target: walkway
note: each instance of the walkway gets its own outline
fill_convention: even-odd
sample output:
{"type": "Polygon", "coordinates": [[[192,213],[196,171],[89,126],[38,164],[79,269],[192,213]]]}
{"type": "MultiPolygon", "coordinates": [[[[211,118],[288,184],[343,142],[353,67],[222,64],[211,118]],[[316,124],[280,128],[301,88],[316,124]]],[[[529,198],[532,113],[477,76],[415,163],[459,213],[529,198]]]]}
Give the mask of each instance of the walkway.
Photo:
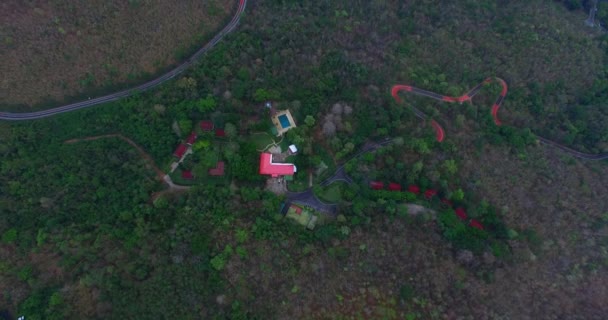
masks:
{"type": "Polygon", "coordinates": [[[142,148],[138,145],[132,140],[120,134],[107,134],[105,135],[95,136],[83,138],[67,140],[63,143],[70,144],[86,141],[92,141],[101,139],[112,138],[117,138],[122,140],[126,142],[132,146],[138,151],[142,158],[144,158],[153,169],[155,171],[157,179],[161,182],[165,183],[169,186],[170,190],[186,190],[190,188],[186,186],[181,186],[174,184],[170,177],[161,170],[155,163],[152,157],[142,148]]]}
{"type": "MultiPolygon", "coordinates": [[[[502,89],[492,106],[491,111],[495,124],[499,126],[502,124],[498,117],[498,112],[507,95],[508,89],[508,85],[503,79],[495,77],[491,77],[486,79],[461,96],[457,97],[447,96],[425,90],[408,85],[394,85],[391,90],[391,94],[397,103],[401,103],[402,99],[398,94],[403,91],[417,95],[423,96],[437,100],[452,103],[461,103],[472,100],[475,95],[479,93],[483,86],[492,82],[497,82],[501,85],[502,89]]],[[[608,159],[608,153],[596,154],[590,154],[577,151],[572,149],[557,142],[535,135],[541,143],[555,147],[566,153],[578,158],[589,160],[601,160],[608,159]]],[[[436,138],[438,142],[442,142],[445,136],[445,131],[435,120],[431,120],[430,124],[436,130],[436,138]]],[[[415,107],[411,106],[416,116],[425,121],[429,118],[421,111],[415,107]]]]}

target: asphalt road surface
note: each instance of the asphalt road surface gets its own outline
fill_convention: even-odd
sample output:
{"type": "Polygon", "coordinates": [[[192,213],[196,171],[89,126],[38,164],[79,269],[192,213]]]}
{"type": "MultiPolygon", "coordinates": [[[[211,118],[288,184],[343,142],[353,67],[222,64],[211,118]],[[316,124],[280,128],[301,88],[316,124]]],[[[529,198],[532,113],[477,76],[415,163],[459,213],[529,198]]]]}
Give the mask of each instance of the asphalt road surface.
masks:
{"type": "Polygon", "coordinates": [[[152,89],[169,80],[175,77],[191,66],[195,61],[211,49],[229,33],[235,29],[238,24],[247,4],[247,0],[239,0],[239,4],[236,13],[230,22],[210,41],[201,48],[191,57],[186,61],[174,69],[155,79],[136,87],[100,97],[70,104],[54,108],[41,111],[22,113],[0,112],[0,120],[8,120],[13,121],[38,119],[85,108],[117,100],[134,95],[138,93],[152,89]]]}
{"type": "MultiPolygon", "coordinates": [[[[398,95],[401,91],[430,98],[441,101],[452,103],[462,103],[466,101],[471,101],[474,96],[479,92],[484,85],[494,81],[498,82],[502,86],[502,90],[492,106],[491,111],[495,124],[500,126],[501,122],[498,117],[498,112],[507,95],[508,89],[508,85],[503,79],[495,77],[485,79],[482,83],[477,85],[468,92],[461,96],[457,97],[447,96],[425,90],[408,85],[394,85],[391,90],[391,94],[397,103],[402,103],[402,98],[398,95]]],[[[556,148],[577,158],[589,160],[601,160],[608,159],[608,153],[596,154],[583,153],[570,148],[559,143],[540,136],[536,135],[537,139],[542,143],[556,148]]],[[[431,119],[430,123],[436,132],[438,142],[442,142],[445,136],[445,132],[441,126],[435,121],[431,119]]],[[[421,111],[414,106],[410,106],[414,111],[415,115],[421,119],[426,121],[428,117],[421,111]]]]}

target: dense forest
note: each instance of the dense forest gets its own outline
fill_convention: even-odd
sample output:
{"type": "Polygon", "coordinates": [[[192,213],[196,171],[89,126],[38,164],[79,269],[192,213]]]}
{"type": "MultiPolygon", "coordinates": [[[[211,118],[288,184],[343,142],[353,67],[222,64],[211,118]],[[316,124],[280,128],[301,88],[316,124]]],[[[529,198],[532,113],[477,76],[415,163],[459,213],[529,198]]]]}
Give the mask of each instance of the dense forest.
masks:
{"type": "MultiPolygon", "coordinates": [[[[0,318],[53,319],[318,319],[423,319],[468,318],[600,319],[607,313],[608,221],[606,163],[578,160],[537,142],[536,134],[588,153],[608,152],[608,86],[606,33],[585,27],[583,1],[398,1],[304,2],[292,0],[251,1],[238,28],[182,76],[150,92],[116,102],[32,122],[0,123],[0,318]],[[329,168],[313,176],[317,185],[342,164],[354,183],[329,187],[339,208],[338,216],[310,231],[283,219],[278,210],[285,198],[264,190],[264,179],[257,175],[258,153],[245,137],[268,126],[267,99],[292,111],[299,124],[285,138],[303,147],[295,162],[301,172],[316,172],[322,163],[329,168]],[[75,139],[119,133],[142,147],[162,170],[168,171],[174,149],[200,118],[236,126],[224,153],[232,179],[222,187],[198,183],[186,192],[168,192],[149,161],[124,140],[113,138],[65,143],[75,139]],[[486,85],[470,104],[447,104],[404,94],[404,104],[394,103],[389,88],[398,82],[457,97],[488,76],[499,76],[509,83],[509,93],[499,114],[505,125],[496,127],[489,112],[500,87],[486,85]],[[428,199],[421,195],[369,190],[370,179],[438,190],[440,197],[428,199]],[[448,134],[443,144],[435,141],[432,129],[417,118],[408,106],[414,104],[442,125],[448,134]],[[459,221],[440,198],[448,199],[484,224],[485,230],[471,228],[459,221]],[[390,138],[388,146],[353,158],[359,149],[390,138]]],[[[294,186],[304,186],[308,176],[297,173],[294,186]]],[[[316,185],[316,195],[331,194],[316,185]]]]}

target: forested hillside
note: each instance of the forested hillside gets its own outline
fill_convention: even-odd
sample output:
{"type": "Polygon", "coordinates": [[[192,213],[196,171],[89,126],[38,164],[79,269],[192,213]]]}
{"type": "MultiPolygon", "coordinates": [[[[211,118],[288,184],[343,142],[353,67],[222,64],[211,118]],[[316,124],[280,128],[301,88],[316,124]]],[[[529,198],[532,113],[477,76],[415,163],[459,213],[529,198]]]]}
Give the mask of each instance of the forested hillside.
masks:
{"type": "MultiPolygon", "coordinates": [[[[608,40],[605,33],[584,26],[585,11],[571,10],[561,1],[394,1],[306,2],[291,0],[250,1],[240,26],[185,75],[147,93],[117,102],[31,122],[0,123],[0,315],[26,315],[26,319],[345,319],[355,318],[406,319],[602,319],[606,314],[608,251],[607,161],[582,161],[538,142],[535,134],[588,153],[608,152],[608,75],[606,67],[608,40]],[[268,99],[290,108],[299,125],[285,137],[302,145],[295,185],[324,163],[330,172],[342,164],[355,183],[334,188],[339,217],[310,231],[284,220],[278,211],[284,198],[266,191],[257,171],[258,154],[244,138],[270,122],[262,104],[268,99]],[[162,170],[167,170],[176,144],[184,140],[193,122],[202,118],[235,125],[237,138],[230,138],[225,156],[232,179],[222,187],[200,184],[185,192],[168,192],[151,166],[128,142],[115,138],[69,143],[65,141],[106,134],[122,134],[141,146],[162,170]],[[506,79],[510,90],[498,114],[505,125],[495,127],[489,110],[500,89],[494,85],[484,86],[471,103],[449,104],[405,94],[400,105],[390,95],[390,87],[398,82],[457,97],[490,75],[506,79]],[[487,227],[483,230],[467,227],[437,198],[370,190],[370,180],[434,189],[487,227]],[[414,104],[447,129],[444,143],[435,142],[432,128],[416,117],[409,106],[414,104]],[[360,149],[387,138],[393,143],[345,162],[360,149]],[[433,210],[417,215],[412,204],[433,210]]],[[[315,193],[327,194],[327,190],[315,185],[315,193]]],[[[314,177],[317,185],[329,172],[314,177]]]]}

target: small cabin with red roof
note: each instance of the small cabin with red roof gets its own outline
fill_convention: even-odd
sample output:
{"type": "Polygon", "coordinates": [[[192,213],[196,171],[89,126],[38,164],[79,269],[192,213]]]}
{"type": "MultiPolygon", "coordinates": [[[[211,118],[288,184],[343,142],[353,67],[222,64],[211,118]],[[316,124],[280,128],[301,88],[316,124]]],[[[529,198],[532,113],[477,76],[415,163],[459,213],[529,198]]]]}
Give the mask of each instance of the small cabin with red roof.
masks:
{"type": "Polygon", "coordinates": [[[202,131],[211,131],[214,129],[214,125],[213,122],[206,120],[200,122],[200,127],[202,131]]]}
{"type": "Polygon", "coordinates": [[[463,207],[459,207],[455,209],[455,213],[460,219],[465,220],[469,217],[468,216],[466,212],[463,207]]]}
{"type": "Polygon", "coordinates": [[[484,230],[484,226],[478,221],[474,219],[472,219],[469,224],[472,227],[480,230],[484,230]]]}
{"type": "Polygon", "coordinates": [[[187,146],[187,145],[182,143],[178,146],[173,155],[176,157],[181,159],[186,152],[188,147],[187,146]]]}
{"type": "Polygon", "coordinates": [[[209,175],[214,176],[223,176],[224,174],[225,163],[223,161],[219,161],[218,163],[217,161],[216,167],[208,170],[209,175]]]}
{"type": "Polygon", "coordinates": [[[371,181],[370,183],[370,187],[375,190],[380,190],[384,189],[384,183],[379,181],[371,181]]]}
{"type": "Polygon", "coordinates": [[[441,202],[451,207],[452,205],[453,207],[453,203],[449,200],[444,198],[440,200],[442,201],[441,202]]]}
{"type": "Polygon", "coordinates": [[[181,176],[183,179],[190,180],[194,179],[194,177],[191,171],[183,170],[181,176]]]}
{"type": "Polygon", "coordinates": [[[292,205],[291,208],[293,208],[295,213],[295,214],[300,215],[301,215],[303,210],[302,208],[298,206],[292,205]]]}
{"type": "Polygon", "coordinates": [[[394,183],[389,183],[388,188],[388,190],[393,191],[401,191],[402,188],[400,184],[394,183]]]}
{"type": "Polygon", "coordinates": [[[418,186],[414,185],[411,185],[408,187],[408,191],[415,194],[419,194],[420,192],[420,188],[418,186]]]}
{"type": "Polygon", "coordinates": [[[424,192],[424,194],[425,198],[430,199],[434,196],[437,195],[438,192],[437,191],[432,189],[429,189],[424,192]]]}
{"type": "Polygon", "coordinates": [[[195,132],[192,132],[188,137],[186,140],[186,144],[191,145],[195,143],[197,136],[195,132]]]}
{"type": "Polygon", "coordinates": [[[225,133],[224,129],[216,129],[215,132],[215,136],[218,137],[225,137],[225,133]]]}

